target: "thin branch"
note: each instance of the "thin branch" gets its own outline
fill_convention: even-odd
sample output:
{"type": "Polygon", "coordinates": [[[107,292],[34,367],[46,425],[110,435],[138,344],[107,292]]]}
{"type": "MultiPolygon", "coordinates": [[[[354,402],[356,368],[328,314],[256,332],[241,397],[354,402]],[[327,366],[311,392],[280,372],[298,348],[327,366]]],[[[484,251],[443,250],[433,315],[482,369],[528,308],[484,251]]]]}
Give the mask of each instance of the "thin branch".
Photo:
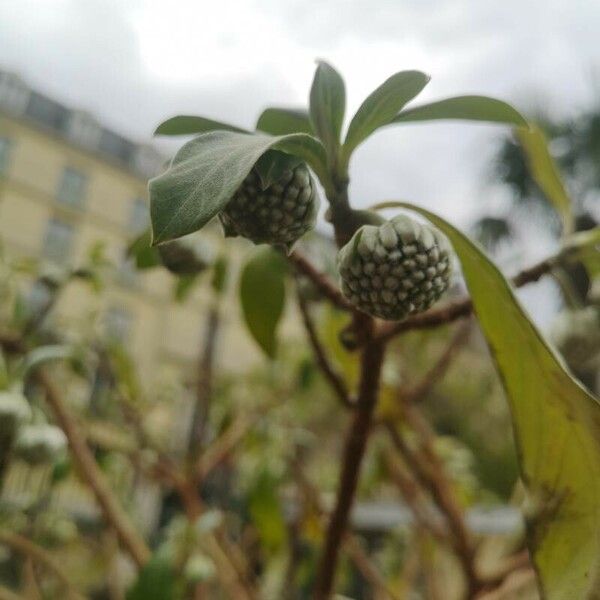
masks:
{"type": "Polygon", "coordinates": [[[256,419],[251,419],[244,417],[239,417],[210,445],[206,449],[199,458],[196,465],[195,481],[200,481],[206,477],[210,472],[230,456],[234,449],[243,439],[258,417],[257,415],[256,419]]]}
{"type": "Polygon", "coordinates": [[[416,524],[424,530],[428,531],[438,541],[442,543],[447,543],[448,539],[447,530],[435,519],[436,515],[431,514],[427,509],[427,504],[428,500],[424,500],[422,491],[412,477],[403,472],[390,452],[386,452],[384,457],[388,472],[392,481],[398,488],[407,505],[413,514],[416,524]]]}
{"type": "Polygon", "coordinates": [[[298,272],[306,276],[317,288],[323,295],[331,301],[333,305],[340,309],[351,312],[357,312],[356,308],[345,298],[336,283],[330,279],[327,275],[319,271],[309,260],[303,253],[296,250],[287,257],[294,266],[298,272]]]}
{"type": "Polygon", "coordinates": [[[406,402],[414,403],[423,399],[428,395],[436,384],[445,374],[455,356],[458,349],[467,341],[471,328],[471,322],[465,322],[457,329],[444,350],[434,365],[423,377],[418,383],[404,392],[403,393],[406,402]]]}
{"type": "Polygon", "coordinates": [[[199,454],[203,445],[212,395],[214,372],[214,361],[220,322],[219,302],[215,301],[211,307],[207,316],[204,337],[204,343],[199,359],[196,390],[196,398],[188,447],[188,458],[191,463],[199,454]]]}
{"type": "Polygon", "coordinates": [[[350,513],[356,493],[360,469],[366,448],[378,395],[381,371],[385,347],[382,342],[370,342],[364,349],[361,362],[361,378],[357,403],[346,439],[342,462],[342,468],[335,507],[327,529],[325,545],[318,568],[314,593],[314,600],[328,600],[332,592],[339,554],[340,546],[347,528],[350,513]]]}
{"type": "Polygon", "coordinates": [[[526,567],[518,569],[508,574],[502,583],[492,591],[488,591],[484,590],[476,596],[476,600],[510,600],[521,596],[519,593],[530,586],[535,579],[535,571],[531,568],[526,567]]]}
{"type": "Polygon", "coordinates": [[[46,550],[20,534],[4,530],[0,532],[0,543],[9,547],[32,560],[42,565],[55,575],[68,592],[68,598],[83,600],[84,596],[77,591],[66,574],[58,563],[46,550]]]}
{"type": "Polygon", "coordinates": [[[461,562],[467,581],[470,597],[481,587],[481,582],[475,570],[474,559],[475,549],[465,524],[463,512],[454,498],[454,494],[434,450],[427,423],[418,418],[414,410],[405,410],[405,417],[413,429],[419,434],[423,452],[418,453],[411,449],[392,423],[387,423],[386,427],[392,442],[413,474],[424,488],[428,490],[436,504],[446,519],[452,535],[452,543],[457,556],[461,562]]]}
{"type": "MultiPolygon", "coordinates": [[[[343,541],[344,547],[349,557],[358,569],[374,588],[381,592],[382,595],[390,600],[399,600],[398,596],[391,590],[377,569],[363,549],[357,537],[350,533],[346,533],[343,541]]],[[[321,515],[325,515],[326,513],[320,493],[307,478],[298,460],[294,459],[291,464],[296,480],[306,498],[321,515]]]]}
{"type": "Polygon", "coordinates": [[[351,408],[355,403],[351,400],[349,392],[345,381],[328,359],[324,348],[319,340],[315,325],[310,314],[308,304],[300,291],[298,291],[297,298],[300,311],[306,332],[318,366],[340,402],[347,408],[351,408]]]}
{"type": "Polygon", "coordinates": [[[68,440],[72,455],[81,477],[88,484],[95,496],[106,520],[115,530],[122,545],[139,567],[143,566],[150,557],[150,551],[144,541],[133,527],[128,517],[110,488],[96,462],[77,424],[64,404],[57,387],[44,369],[40,368],[37,374],[37,379],[45,390],[47,402],[53,411],[56,419],[68,440]]]}
{"type": "MultiPolygon", "coordinates": [[[[433,309],[397,323],[385,323],[380,325],[374,336],[375,339],[385,342],[398,335],[407,331],[418,329],[430,329],[470,315],[474,309],[470,298],[466,297],[454,301],[439,308],[433,309]]],[[[556,265],[557,257],[553,256],[540,262],[533,266],[523,270],[512,278],[513,283],[517,288],[537,281],[546,274],[556,265]]],[[[357,344],[352,349],[361,344],[357,344]]]]}

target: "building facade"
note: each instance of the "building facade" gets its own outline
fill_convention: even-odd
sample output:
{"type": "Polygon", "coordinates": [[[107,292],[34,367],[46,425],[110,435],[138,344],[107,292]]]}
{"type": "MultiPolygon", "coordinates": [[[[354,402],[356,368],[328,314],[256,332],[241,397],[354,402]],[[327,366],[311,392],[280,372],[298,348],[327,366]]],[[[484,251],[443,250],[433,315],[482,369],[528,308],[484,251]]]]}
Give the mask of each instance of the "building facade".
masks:
{"type": "MultiPolygon", "coordinates": [[[[79,265],[95,245],[102,244],[106,255],[117,268],[104,294],[96,296],[82,283],[69,284],[56,309],[57,318],[83,322],[108,329],[128,345],[142,373],[154,374],[160,366],[189,369],[195,362],[202,333],[203,320],[210,297],[207,284],[202,283],[184,304],[173,301],[174,278],[162,268],[138,273],[125,258],[125,251],[131,240],[149,225],[147,180],[161,170],[165,159],[149,144],[136,143],[104,127],[88,113],[70,108],[32,89],[17,75],[0,71],[0,242],[9,256],[29,257],[60,265],[79,265]]],[[[242,368],[261,355],[243,327],[238,304],[232,291],[225,301],[225,319],[218,361],[225,370],[242,368]]],[[[227,242],[234,272],[250,249],[247,242],[227,242]]],[[[217,245],[224,242],[216,227],[207,231],[217,245]]]]}

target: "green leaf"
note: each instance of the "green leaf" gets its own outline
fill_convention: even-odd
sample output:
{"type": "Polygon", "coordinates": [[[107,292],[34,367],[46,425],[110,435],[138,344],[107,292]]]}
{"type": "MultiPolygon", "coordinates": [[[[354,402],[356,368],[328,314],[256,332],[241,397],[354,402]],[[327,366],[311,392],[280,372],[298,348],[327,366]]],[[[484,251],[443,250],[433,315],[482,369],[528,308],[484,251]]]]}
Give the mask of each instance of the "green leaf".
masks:
{"type": "Polygon", "coordinates": [[[549,151],[547,141],[543,132],[538,126],[531,125],[529,129],[519,128],[516,133],[526,156],[531,175],[542,191],[547,200],[554,206],[562,221],[564,235],[568,235],[573,231],[574,225],[571,200],[562,181],[559,170],[549,151]]]}
{"type": "Polygon", "coordinates": [[[505,102],[491,97],[472,95],[449,98],[408,109],[400,113],[392,122],[397,123],[437,120],[465,120],[507,124],[527,127],[527,121],[518,111],[505,102]]]}
{"type": "Polygon", "coordinates": [[[263,190],[279,180],[285,171],[293,169],[302,162],[301,158],[273,150],[269,150],[262,155],[256,163],[255,168],[260,178],[263,190]]]}
{"type": "Polygon", "coordinates": [[[176,581],[174,572],[170,564],[166,558],[155,555],[142,569],[135,583],[128,591],[126,596],[127,600],[175,600],[176,581]]]}
{"type": "Polygon", "coordinates": [[[181,303],[185,302],[188,298],[198,280],[197,275],[193,274],[191,275],[185,275],[177,277],[173,289],[173,295],[176,302],[181,303]]]}
{"type": "Polygon", "coordinates": [[[283,313],[285,298],[285,281],[286,263],[284,258],[278,253],[269,247],[265,247],[258,250],[245,265],[241,274],[240,285],[240,294],[241,304],[245,321],[250,333],[269,358],[274,358],[277,350],[276,330],[283,313]]]}
{"type": "Polygon", "coordinates": [[[276,551],[284,545],[287,535],[287,531],[278,494],[280,481],[265,469],[260,473],[249,492],[248,501],[250,515],[258,531],[263,546],[269,551],[276,551]]]}
{"type": "Polygon", "coordinates": [[[163,174],[151,180],[149,184],[153,244],[168,241],[198,230],[205,225],[223,209],[258,159],[269,149],[276,149],[299,157],[306,161],[321,179],[327,181],[324,147],[314,138],[305,134],[297,134],[275,137],[259,134],[246,134],[223,131],[215,131],[200,135],[183,146],[175,156],[169,169],[163,174]]]}
{"type": "Polygon", "coordinates": [[[180,115],[166,120],[157,127],[154,133],[156,135],[168,135],[173,136],[198,134],[218,130],[223,130],[239,132],[246,132],[246,130],[224,123],[210,119],[198,116],[180,115]]]}
{"type": "Polygon", "coordinates": [[[308,113],[306,110],[271,107],[264,110],[257,121],[256,129],[272,135],[282,135],[294,133],[300,133],[313,134],[308,113]]]}
{"type": "Polygon", "coordinates": [[[336,156],[339,145],[345,110],[345,86],[342,77],[332,66],[320,60],[316,69],[310,93],[310,107],[309,111],[312,128],[323,143],[330,158],[336,156]]]}
{"type": "Polygon", "coordinates": [[[142,270],[152,268],[161,264],[160,257],[157,249],[151,246],[151,230],[147,229],[130,243],[126,252],[126,256],[134,259],[135,261],[136,268],[142,270]]]}
{"type": "Polygon", "coordinates": [[[368,96],[359,108],[350,123],[344,144],[344,154],[348,158],[354,149],[380,127],[388,125],[405,105],[420,93],[430,80],[429,76],[419,71],[402,71],[393,75],[368,96]]]}
{"type": "Polygon", "coordinates": [[[529,548],[535,564],[543,597],[551,600],[596,599],[600,588],[600,404],[569,373],[561,360],[530,320],[503,275],[481,250],[451,225],[433,213],[406,203],[396,205],[418,211],[447,235],[459,257],[480,325],[485,335],[508,397],[511,410],[521,472],[527,495],[525,508],[529,548]]]}

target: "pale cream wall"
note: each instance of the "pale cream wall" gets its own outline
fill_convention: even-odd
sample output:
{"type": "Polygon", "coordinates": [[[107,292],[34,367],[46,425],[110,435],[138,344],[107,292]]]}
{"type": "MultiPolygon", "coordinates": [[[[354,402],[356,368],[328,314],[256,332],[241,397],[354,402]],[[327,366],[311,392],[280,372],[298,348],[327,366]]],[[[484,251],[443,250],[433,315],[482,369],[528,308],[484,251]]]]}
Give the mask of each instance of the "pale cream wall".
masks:
{"type": "MultiPolygon", "coordinates": [[[[146,182],[130,173],[74,146],[53,134],[25,123],[0,116],[0,136],[6,135],[14,141],[7,173],[0,180],[0,237],[7,248],[18,254],[39,257],[48,221],[53,215],[73,224],[76,229],[72,259],[75,264],[83,260],[92,244],[103,240],[108,258],[118,264],[131,235],[127,228],[134,199],[146,196],[146,182]],[[84,209],[80,210],[66,207],[56,201],[56,193],[63,170],[67,166],[76,167],[89,177],[84,209]]],[[[211,293],[207,280],[202,283],[185,304],[177,304],[171,300],[174,278],[161,268],[141,273],[133,287],[114,281],[101,297],[94,296],[85,285],[77,284],[67,289],[58,306],[58,319],[79,319],[91,326],[100,326],[102,314],[109,308],[120,306],[132,315],[131,335],[127,341],[143,373],[150,380],[160,367],[177,365],[188,371],[196,362],[211,293]],[[92,314],[97,315],[97,323],[89,323],[92,314]]],[[[232,257],[232,288],[222,306],[224,325],[218,349],[218,363],[225,369],[242,370],[262,359],[260,352],[244,327],[237,295],[237,270],[254,248],[248,242],[227,240],[226,246],[232,257]]],[[[301,334],[296,319],[286,319],[281,332],[288,338],[301,334]]],[[[217,227],[210,227],[207,233],[218,245],[223,243],[221,234],[217,227]]]]}

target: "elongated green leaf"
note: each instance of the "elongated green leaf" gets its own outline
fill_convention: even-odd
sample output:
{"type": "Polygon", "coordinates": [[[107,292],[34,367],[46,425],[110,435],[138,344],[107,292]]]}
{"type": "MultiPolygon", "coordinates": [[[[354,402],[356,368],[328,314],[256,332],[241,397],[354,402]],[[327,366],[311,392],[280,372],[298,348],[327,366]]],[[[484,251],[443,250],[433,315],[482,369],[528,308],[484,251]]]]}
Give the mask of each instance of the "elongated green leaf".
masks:
{"type": "Polygon", "coordinates": [[[345,86],[342,77],[332,66],[325,62],[320,61],[316,70],[310,93],[310,106],[309,111],[312,128],[323,143],[330,157],[336,156],[339,144],[345,111],[345,86]]]}
{"type": "Polygon", "coordinates": [[[491,97],[472,95],[449,98],[405,110],[400,113],[392,122],[397,123],[437,120],[465,120],[507,124],[527,127],[527,121],[517,110],[505,102],[491,97]]]}
{"type": "Polygon", "coordinates": [[[181,115],[170,118],[159,125],[154,132],[155,135],[167,135],[171,136],[196,134],[219,130],[223,130],[239,132],[246,132],[245,130],[229,124],[198,116],[181,115]]]}
{"type": "Polygon", "coordinates": [[[272,135],[282,135],[294,133],[302,133],[313,134],[308,113],[305,109],[290,109],[284,108],[272,107],[264,110],[257,121],[256,129],[272,135]]]}
{"type": "Polygon", "coordinates": [[[177,238],[200,229],[222,210],[258,159],[269,149],[276,149],[300,157],[308,163],[322,180],[326,179],[324,147],[315,139],[305,134],[297,134],[275,137],[259,134],[246,134],[223,131],[215,131],[200,135],[183,146],[176,155],[169,169],[163,174],[151,180],[149,184],[153,244],[177,238]]]}
{"type": "Polygon", "coordinates": [[[285,284],[284,280],[286,267],[285,259],[271,248],[266,247],[258,250],[245,265],[241,274],[240,285],[240,300],[245,321],[250,333],[269,358],[274,358],[277,348],[276,331],[284,309],[285,297],[285,284]]]}
{"type": "Polygon", "coordinates": [[[522,477],[527,491],[526,512],[529,548],[534,560],[542,594],[549,600],[597,599],[600,586],[600,404],[569,373],[563,363],[530,320],[514,294],[512,288],[495,265],[467,238],[443,219],[424,209],[404,203],[397,204],[402,207],[417,211],[441,229],[448,236],[460,260],[477,316],[488,343],[505,388],[511,409],[522,477]]]}
{"type": "Polygon", "coordinates": [[[567,235],[573,231],[574,223],[571,200],[562,181],[559,170],[550,153],[545,135],[539,127],[533,125],[528,129],[521,128],[517,130],[517,135],[527,158],[528,165],[533,178],[539,186],[547,200],[552,204],[560,216],[563,228],[563,234],[567,235]]]}
{"type": "Polygon", "coordinates": [[[393,75],[366,98],[354,116],[349,126],[344,145],[344,153],[348,157],[354,149],[377,129],[390,123],[398,113],[406,104],[420,93],[430,80],[429,76],[419,71],[402,71],[393,75]]]}

